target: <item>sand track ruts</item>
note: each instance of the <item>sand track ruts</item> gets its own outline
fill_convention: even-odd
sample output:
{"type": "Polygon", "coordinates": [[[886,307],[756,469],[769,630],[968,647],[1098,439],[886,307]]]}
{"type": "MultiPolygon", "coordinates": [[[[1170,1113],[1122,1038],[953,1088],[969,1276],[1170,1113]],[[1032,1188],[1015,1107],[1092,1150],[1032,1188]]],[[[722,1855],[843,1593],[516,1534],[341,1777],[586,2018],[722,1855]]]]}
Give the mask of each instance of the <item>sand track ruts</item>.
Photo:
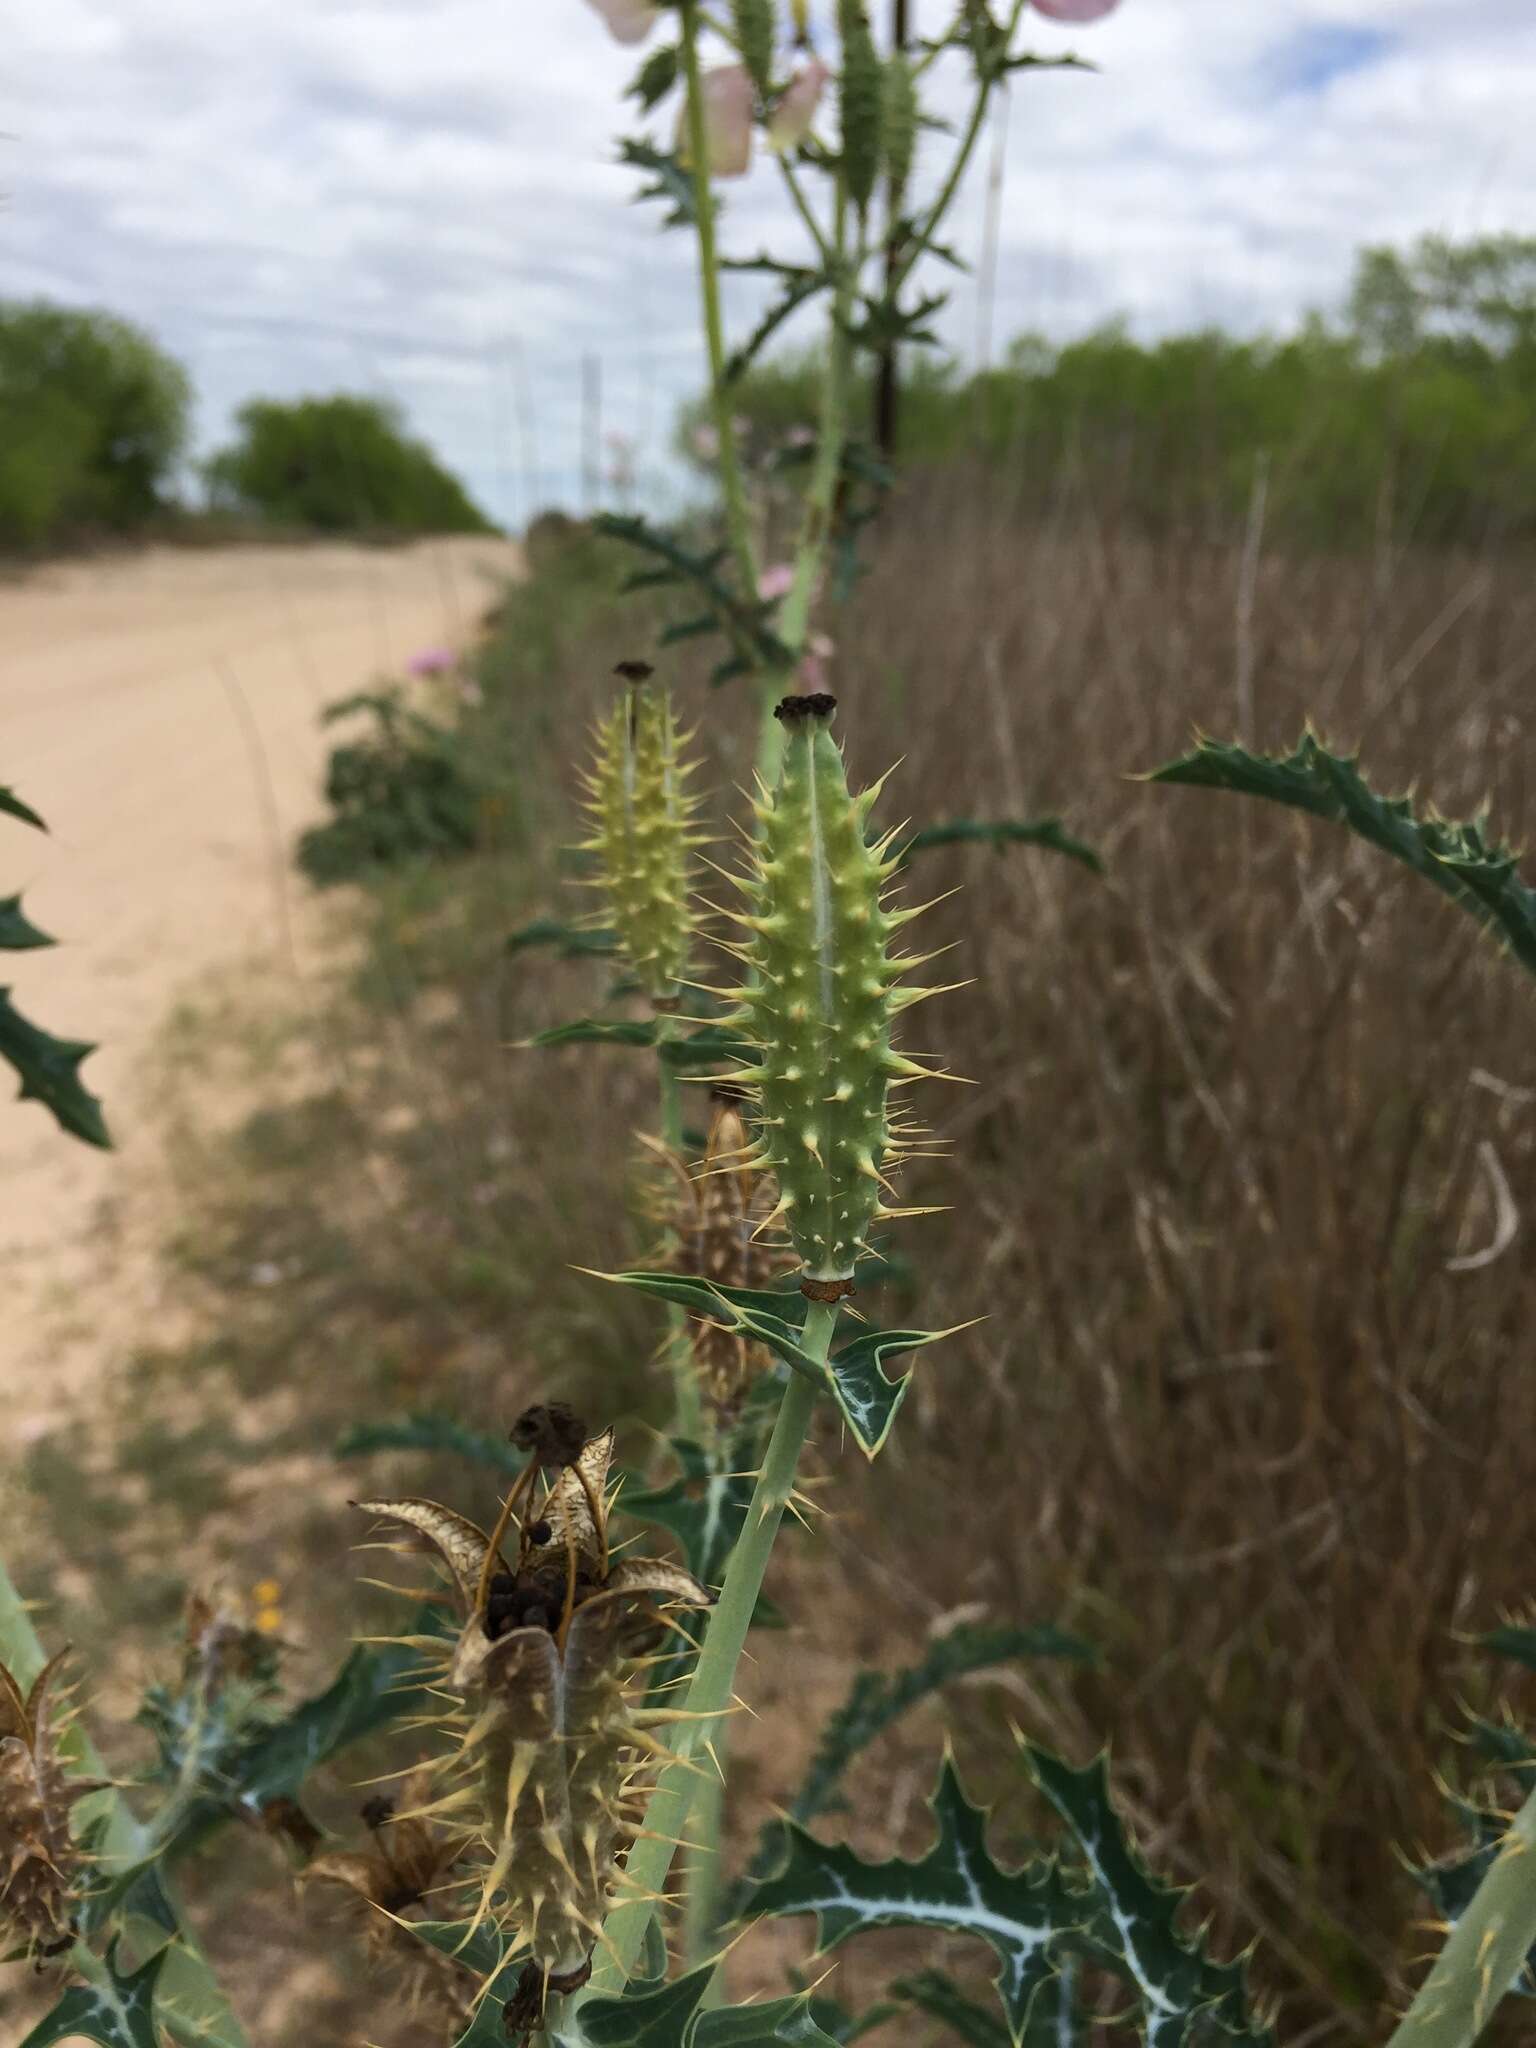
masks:
{"type": "Polygon", "coordinates": [[[0,1071],[0,1449],[29,1437],[57,1407],[147,1336],[154,1290],[142,1270],[148,1223],[134,1205],[156,1142],[134,1077],[179,991],[204,971],[266,954],[292,977],[286,918],[302,970],[311,904],[288,859],[295,831],[318,814],[327,737],[317,721],[323,704],[399,669],[425,645],[465,645],[503,578],[519,568],[515,543],[456,538],[379,551],[340,544],[188,552],[167,550],[52,566],[0,585],[0,777],[49,821],[48,838],[0,817],[0,896],[21,888],[29,916],[62,942],[56,949],[0,956],[0,985],[13,984],[20,1009],[57,1033],[100,1041],[85,1078],[104,1099],[117,1150],[104,1155],[59,1134],[36,1105],[12,1106],[9,1067],[0,1071]]]}

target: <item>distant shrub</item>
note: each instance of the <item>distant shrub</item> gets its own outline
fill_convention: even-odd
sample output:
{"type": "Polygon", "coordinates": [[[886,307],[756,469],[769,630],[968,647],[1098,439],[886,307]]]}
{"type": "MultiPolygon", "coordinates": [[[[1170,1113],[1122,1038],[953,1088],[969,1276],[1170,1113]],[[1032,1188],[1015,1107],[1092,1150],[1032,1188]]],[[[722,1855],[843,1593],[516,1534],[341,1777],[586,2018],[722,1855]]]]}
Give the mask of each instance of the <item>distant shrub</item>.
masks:
{"type": "Polygon", "coordinates": [[[326,532],[398,535],[493,531],[491,523],[425,445],[409,436],[396,408],[371,398],[340,394],[291,402],[252,400],[238,414],[239,440],[210,459],[205,472],[215,506],[285,526],[326,532]]]}
{"type": "Polygon", "coordinates": [[[89,532],[131,532],[148,524],[166,508],[172,472],[187,443],[191,390],[185,371],[136,327],[107,313],[33,303],[0,302],[0,545],[30,549],[89,532]]]}
{"type": "MultiPolygon", "coordinates": [[[[1469,544],[1536,535],[1536,241],[1500,236],[1455,246],[1430,236],[1405,255],[1381,248],[1361,251],[1345,323],[1334,327],[1315,317],[1291,338],[1238,338],[1212,328],[1140,343],[1115,322],[1063,347],[1029,334],[1014,341],[1001,365],[966,376],[958,364],[909,351],[903,363],[899,453],[906,464],[936,465],[961,454],[1008,470],[1022,501],[1045,503],[1078,486],[1102,514],[1129,516],[1144,531],[1224,538],[1243,520],[1262,464],[1271,532],[1311,547],[1356,546],[1382,536],[1469,544]]],[[[819,360],[807,354],[760,362],[732,390],[748,462],[768,463],[816,419],[819,360]]],[[[679,428],[679,451],[708,470],[703,402],[687,409],[679,428]]],[[[854,419],[870,420],[873,381],[866,370],[852,397],[854,419]]]]}
{"type": "Polygon", "coordinates": [[[457,857],[474,849],[479,839],[481,790],[451,732],[403,706],[398,691],[354,695],[327,708],[326,723],[363,713],[373,718],[372,736],[335,747],[330,755],[325,792],[335,816],[301,835],[296,854],[300,868],[319,886],[362,879],[371,872],[423,858],[457,857]]]}

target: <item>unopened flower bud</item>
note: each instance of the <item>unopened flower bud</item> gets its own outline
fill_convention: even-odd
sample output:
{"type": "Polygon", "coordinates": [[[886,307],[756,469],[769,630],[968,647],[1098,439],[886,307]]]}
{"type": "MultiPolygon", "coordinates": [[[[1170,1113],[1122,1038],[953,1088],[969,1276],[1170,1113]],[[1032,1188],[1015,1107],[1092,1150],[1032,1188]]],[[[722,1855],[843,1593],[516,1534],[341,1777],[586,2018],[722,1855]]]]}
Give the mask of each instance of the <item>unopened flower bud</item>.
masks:
{"type": "Polygon", "coordinates": [[[1054,20],[1076,24],[1087,24],[1107,16],[1118,5],[1118,0],[1033,0],[1037,11],[1054,20]]]}
{"type": "Polygon", "coordinates": [[[656,8],[647,0],[588,0],[588,4],[601,16],[615,40],[623,44],[632,45],[643,41],[654,26],[658,17],[656,8]]]}
{"type": "Polygon", "coordinates": [[[814,56],[799,67],[778,102],[767,124],[768,139],[772,148],[781,153],[797,147],[809,133],[830,75],[829,68],[814,56]]]}
{"type": "MultiPolygon", "coordinates": [[[[702,107],[708,170],[718,177],[744,176],[750,165],[754,98],[751,78],[744,66],[738,64],[713,68],[702,75],[702,107]]],[[[683,164],[690,163],[689,112],[686,105],[680,110],[676,148],[683,164]]]]}

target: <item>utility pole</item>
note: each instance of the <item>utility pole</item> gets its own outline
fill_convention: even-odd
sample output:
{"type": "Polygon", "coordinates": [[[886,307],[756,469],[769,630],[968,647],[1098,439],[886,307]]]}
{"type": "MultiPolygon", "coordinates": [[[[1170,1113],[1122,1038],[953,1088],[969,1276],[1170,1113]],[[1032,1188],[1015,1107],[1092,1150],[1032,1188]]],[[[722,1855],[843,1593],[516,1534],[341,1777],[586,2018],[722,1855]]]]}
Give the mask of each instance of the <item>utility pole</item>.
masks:
{"type": "MultiPolygon", "coordinates": [[[[883,345],[878,366],[874,401],[873,438],[878,456],[889,463],[895,455],[898,422],[898,344],[892,339],[883,345]]],[[[887,292],[893,289],[900,255],[897,238],[899,209],[902,196],[887,180],[885,265],[887,292]]],[[[891,0],[891,40],[893,53],[905,53],[909,33],[909,0],[891,0]]]]}

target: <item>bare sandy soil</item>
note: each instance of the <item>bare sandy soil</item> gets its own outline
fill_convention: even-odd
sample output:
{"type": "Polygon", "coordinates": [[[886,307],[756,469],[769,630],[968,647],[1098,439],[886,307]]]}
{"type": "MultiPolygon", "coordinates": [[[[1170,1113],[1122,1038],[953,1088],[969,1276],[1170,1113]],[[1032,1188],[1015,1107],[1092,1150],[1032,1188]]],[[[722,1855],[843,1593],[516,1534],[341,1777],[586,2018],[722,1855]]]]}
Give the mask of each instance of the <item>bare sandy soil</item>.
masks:
{"type": "Polygon", "coordinates": [[[141,1066],[180,990],[209,970],[254,961],[291,984],[317,967],[317,907],[290,862],[294,833],[319,813],[327,736],[317,721],[323,704],[393,673],[425,646],[463,647],[519,557],[512,542],[458,538],[385,551],[343,546],[170,551],[51,567],[0,587],[0,777],[47,819],[49,838],[0,817],[0,895],[21,888],[28,915],[62,942],[56,949],[4,956],[18,1008],[55,1033],[100,1041],[84,1079],[103,1099],[117,1149],[105,1155],[59,1134],[38,1106],[0,1104],[0,1440],[21,1444],[153,1328],[159,1296],[152,1249],[164,1219],[152,1212],[156,1140],[141,1066]]]}

